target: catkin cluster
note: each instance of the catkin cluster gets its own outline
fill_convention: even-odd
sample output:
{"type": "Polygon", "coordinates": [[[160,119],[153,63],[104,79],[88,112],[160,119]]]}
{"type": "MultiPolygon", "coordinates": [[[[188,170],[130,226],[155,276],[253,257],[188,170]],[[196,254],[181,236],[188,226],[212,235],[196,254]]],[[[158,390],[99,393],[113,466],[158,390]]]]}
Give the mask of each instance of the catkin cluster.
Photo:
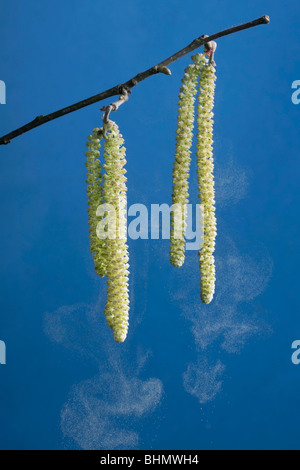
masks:
{"type": "Polygon", "coordinates": [[[215,250],[215,240],[217,231],[216,227],[215,206],[214,176],[213,147],[213,115],[214,99],[216,75],[214,66],[210,64],[203,64],[201,68],[199,86],[197,122],[197,170],[199,194],[200,202],[202,206],[203,216],[203,228],[204,228],[202,249],[199,252],[199,258],[201,277],[201,298],[203,302],[207,304],[211,302],[215,291],[215,262],[213,254],[215,250]]]}
{"type": "Polygon", "coordinates": [[[103,129],[94,129],[93,134],[89,136],[87,144],[88,149],[86,153],[88,209],[89,221],[90,249],[93,256],[96,272],[102,277],[107,275],[107,299],[105,309],[105,313],[108,325],[113,331],[115,341],[122,342],[126,339],[128,328],[129,306],[129,294],[128,290],[129,264],[128,248],[126,242],[127,227],[126,210],[127,202],[126,171],[124,167],[126,163],[124,141],[116,124],[109,120],[109,130],[104,133],[103,129]],[[101,174],[100,159],[100,140],[105,134],[104,153],[105,164],[103,165],[104,175],[101,174]],[[100,237],[97,229],[100,221],[107,222],[105,234],[100,237]],[[98,207],[104,204],[105,209],[99,217],[97,214],[98,207]],[[106,220],[102,220],[104,214],[106,220]]]}
{"type": "Polygon", "coordinates": [[[215,289],[215,266],[213,253],[215,249],[216,225],[213,168],[213,114],[215,83],[216,78],[214,66],[206,61],[205,54],[197,54],[192,57],[193,63],[186,68],[179,96],[179,109],[176,141],[175,160],[173,170],[173,186],[172,203],[182,207],[181,213],[178,209],[171,212],[171,231],[170,260],[174,266],[179,267],[183,264],[185,256],[186,205],[189,197],[188,191],[189,187],[188,182],[191,158],[191,151],[194,123],[194,108],[198,82],[199,80],[199,90],[197,112],[197,171],[199,195],[201,206],[201,215],[203,219],[203,241],[202,248],[199,252],[199,259],[201,278],[201,300],[205,303],[210,303],[213,297],[215,289]],[[178,223],[180,230],[175,230],[178,223]]]}
{"type": "Polygon", "coordinates": [[[172,197],[173,209],[171,213],[170,254],[170,260],[172,265],[176,267],[181,267],[184,262],[185,256],[185,241],[186,219],[186,205],[189,201],[189,185],[188,181],[190,169],[191,156],[191,148],[193,136],[194,120],[194,112],[195,96],[197,92],[197,85],[200,68],[199,64],[195,63],[189,65],[185,70],[179,95],[176,139],[175,160],[173,166],[173,190],[172,197]]]}

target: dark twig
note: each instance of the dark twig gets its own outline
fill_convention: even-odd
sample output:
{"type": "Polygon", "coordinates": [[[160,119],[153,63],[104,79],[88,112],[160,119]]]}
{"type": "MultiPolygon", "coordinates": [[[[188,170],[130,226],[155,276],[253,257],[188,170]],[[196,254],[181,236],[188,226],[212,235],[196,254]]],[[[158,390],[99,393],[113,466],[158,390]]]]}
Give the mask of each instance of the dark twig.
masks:
{"type": "Polygon", "coordinates": [[[48,122],[97,102],[101,101],[112,96],[124,94],[124,88],[128,93],[132,88],[145,79],[157,73],[168,73],[167,65],[171,64],[180,58],[207,43],[215,40],[221,37],[263,24],[269,24],[269,16],[265,15],[262,17],[244,24],[230,28],[210,36],[205,37],[201,36],[197,38],[190,44],[165,60],[130,79],[126,83],[116,86],[91,97],[47,115],[46,116],[42,115],[38,116],[32,121],[21,127],[0,138],[0,145],[10,143],[11,140],[31,130],[48,122]]]}
{"type": "Polygon", "coordinates": [[[131,93],[130,89],[128,89],[124,87],[120,96],[118,100],[114,102],[107,106],[103,106],[100,110],[104,112],[103,123],[107,125],[111,111],[116,111],[124,102],[128,101],[129,97],[130,92],[131,93]]]}

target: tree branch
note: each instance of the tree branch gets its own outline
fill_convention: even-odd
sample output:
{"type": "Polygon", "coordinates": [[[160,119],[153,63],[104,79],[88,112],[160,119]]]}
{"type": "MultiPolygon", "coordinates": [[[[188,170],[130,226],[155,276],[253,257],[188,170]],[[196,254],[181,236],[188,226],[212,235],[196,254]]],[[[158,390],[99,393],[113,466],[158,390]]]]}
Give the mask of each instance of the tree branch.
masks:
{"type": "Polygon", "coordinates": [[[2,137],[0,137],[0,145],[7,144],[13,139],[35,128],[55,119],[105,99],[119,94],[124,96],[124,89],[129,93],[132,88],[142,81],[151,76],[158,73],[168,73],[166,67],[168,65],[205,44],[221,37],[263,24],[268,24],[270,20],[268,16],[264,15],[262,17],[244,24],[227,29],[213,35],[205,37],[201,36],[197,38],[190,44],[165,60],[130,79],[126,83],[116,86],[91,97],[47,115],[43,115],[37,116],[34,120],[2,137]]]}

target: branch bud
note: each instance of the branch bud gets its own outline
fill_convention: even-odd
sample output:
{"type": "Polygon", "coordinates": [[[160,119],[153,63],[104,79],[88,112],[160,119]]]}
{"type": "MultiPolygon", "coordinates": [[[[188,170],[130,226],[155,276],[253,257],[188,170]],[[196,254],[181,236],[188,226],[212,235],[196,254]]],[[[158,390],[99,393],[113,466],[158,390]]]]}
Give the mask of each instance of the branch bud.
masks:
{"type": "Polygon", "coordinates": [[[157,70],[159,73],[163,73],[167,75],[171,75],[171,72],[169,68],[165,66],[159,66],[158,65],[157,70]]]}

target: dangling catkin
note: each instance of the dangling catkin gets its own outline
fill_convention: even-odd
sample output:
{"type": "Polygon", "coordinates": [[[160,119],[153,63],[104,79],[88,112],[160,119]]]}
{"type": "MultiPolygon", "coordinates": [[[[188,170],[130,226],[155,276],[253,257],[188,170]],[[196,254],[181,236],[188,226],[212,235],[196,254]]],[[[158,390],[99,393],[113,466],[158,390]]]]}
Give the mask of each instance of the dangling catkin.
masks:
{"type": "Polygon", "coordinates": [[[184,263],[185,255],[186,206],[189,200],[189,185],[188,181],[191,157],[190,159],[194,124],[194,112],[195,96],[197,92],[197,82],[200,69],[199,64],[194,63],[189,65],[185,70],[179,95],[175,159],[173,167],[173,190],[172,199],[173,207],[176,205],[177,210],[171,212],[170,254],[170,261],[173,266],[180,267],[184,263]]]}
{"type": "Polygon", "coordinates": [[[86,158],[87,177],[86,181],[87,185],[88,209],[89,236],[90,240],[90,249],[94,262],[95,272],[101,277],[105,276],[106,265],[105,250],[105,240],[101,240],[97,236],[96,230],[97,224],[102,219],[95,214],[99,205],[103,204],[103,199],[101,167],[99,158],[100,154],[100,139],[103,135],[99,135],[99,128],[94,128],[92,134],[88,136],[88,141],[87,143],[88,151],[85,152],[86,158]]]}
{"type": "MultiPolygon", "coordinates": [[[[204,229],[202,249],[199,252],[199,258],[201,278],[201,300],[207,304],[212,301],[215,290],[215,263],[213,254],[215,249],[216,228],[215,205],[214,177],[213,174],[214,167],[213,158],[213,115],[215,84],[216,77],[214,66],[203,62],[202,61],[199,84],[199,88],[197,124],[197,168],[199,196],[202,207],[204,220],[203,225],[204,229]]],[[[199,60],[200,53],[194,57],[199,60]]]]}
{"type": "Polygon", "coordinates": [[[126,165],[124,141],[117,125],[110,121],[110,129],[107,133],[104,145],[105,170],[103,187],[105,204],[110,205],[114,208],[115,214],[115,224],[111,219],[108,229],[108,236],[106,239],[106,255],[107,259],[106,272],[108,278],[107,285],[107,299],[105,309],[105,313],[108,324],[113,330],[115,342],[123,342],[126,338],[128,329],[129,307],[128,276],[129,278],[129,262],[128,248],[126,243],[127,225],[126,215],[127,197],[127,192],[126,181],[124,165],[126,165]]]}

